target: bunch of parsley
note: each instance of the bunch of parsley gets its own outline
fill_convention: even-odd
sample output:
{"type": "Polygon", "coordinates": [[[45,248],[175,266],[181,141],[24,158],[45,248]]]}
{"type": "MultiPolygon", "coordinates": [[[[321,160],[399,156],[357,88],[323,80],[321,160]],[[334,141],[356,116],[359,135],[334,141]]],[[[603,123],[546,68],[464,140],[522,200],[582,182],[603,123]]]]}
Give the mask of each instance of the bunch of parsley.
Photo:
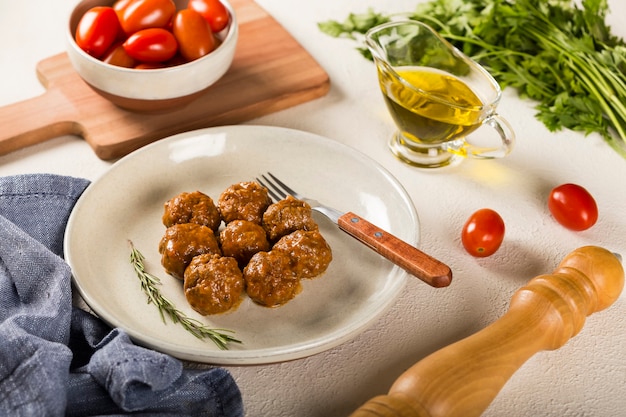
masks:
{"type": "MultiPolygon", "coordinates": [[[[626,42],[612,34],[605,21],[608,5],[606,0],[583,0],[580,7],[570,0],[432,0],[418,5],[415,11],[399,15],[390,15],[369,10],[365,13],[351,14],[342,22],[332,20],[318,24],[321,31],[331,36],[358,39],[372,27],[396,18],[405,18],[422,21],[430,25],[455,46],[480,63],[497,79],[503,88],[509,86],[516,88],[520,96],[538,101],[537,116],[551,132],[565,128],[586,133],[598,132],[622,156],[626,159],[626,42]]],[[[371,58],[368,49],[361,45],[357,48],[367,57],[371,58]]]]}

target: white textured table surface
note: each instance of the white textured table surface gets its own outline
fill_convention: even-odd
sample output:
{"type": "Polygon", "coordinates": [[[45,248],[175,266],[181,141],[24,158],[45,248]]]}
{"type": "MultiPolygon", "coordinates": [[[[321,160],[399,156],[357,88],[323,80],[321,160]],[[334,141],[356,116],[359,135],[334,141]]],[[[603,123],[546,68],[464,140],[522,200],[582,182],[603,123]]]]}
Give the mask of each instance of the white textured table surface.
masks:
{"type": "MultiPolygon", "coordinates": [[[[455,273],[451,287],[437,290],[411,279],[397,303],[367,331],[348,343],[316,356],[281,364],[230,368],[242,391],[249,416],[344,416],[371,397],[385,392],[403,370],[428,354],[487,326],[506,311],[511,294],[535,275],[550,272],[565,254],[577,247],[589,244],[598,245],[626,255],[626,163],[596,135],[586,137],[572,132],[550,133],[533,116],[533,103],[519,100],[512,91],[506,91],[498,110],[510,120],[517,134],[518,144],[508,159],[489,161],[467,161],[455,169],[439,172],[421,172],[399,163],[386,149],[385,143],[394,128],[378,90],[374,67],[353,50],[352,43],[324,36],[316,27],[318,21],[343,18],[350,12],[364,12],[369,7],[386,11],[412,11],[416,1],[332,0],[301,2],[285,0],[260,0],[260,4],[282,24],[328,71],[333,87],[326,97],[250,122],[256,124],[294,128],[319,134],[358,148],[390,170],[409,191],[421,220],[421,248],[448,263],[455,273]],[[585,186],[596,197],[601,217],[592,229],[579,233],[569,232],[551,220],[544,198],[554,185],[571,181],[585,186]],[[460,229],[467,216],[480,207],[490,207],[502,214],[507,226],[506,240],[497,255],[477,261],[465,253],[460,242],[460,229]]],[[[583,330],[560,350],[536,354],[509,381],[487,411],[486,416],[619,416],[626,411],[626,298],[624,294],[610,309],[589,317],[583,330]]],[[[33,68],[40,60],[64,50],[64,22],[73,4],[73,0],[39,1],[34,2],[4,1],[0,5],[1,72],[0,106],[15,102],[43,93],[33,68]]],[[[0,158],[0,175],[46,172],[84,177],[94,180],[107,171],[111,163],[99,160],[84,141],[68,135],[0,158]]],[[[626,4],[619,0],[609,0],[615,33],[626,36],[623,20],[626,4]]]]}

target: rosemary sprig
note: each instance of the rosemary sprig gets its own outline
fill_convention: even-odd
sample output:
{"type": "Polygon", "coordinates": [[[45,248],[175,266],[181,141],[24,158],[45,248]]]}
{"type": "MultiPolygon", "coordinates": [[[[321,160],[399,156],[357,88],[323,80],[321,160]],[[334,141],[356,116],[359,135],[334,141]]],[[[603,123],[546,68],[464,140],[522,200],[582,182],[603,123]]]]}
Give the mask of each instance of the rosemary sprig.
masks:
{"type": "Polygon", "coordinates": [[[146,271],[144,263],[145,258],[141,252],[135,248],[134,244],[129,240],[129,244],[131,248],[130,261],[141,284],[142,289],[148,298],[147,302],[155,305],[158,309],[164,323],[166,323],[165,316],[168,316],[173,323],[178,323],[197,338],[202,339],[207,338],[213,341],[221,350],[228,350],[228,343],[243,343],[227,333],[233,333],[233,331],[226,329],[216,329],[208,328],[199,321],[189,317],[183,312],[177,309],[173,303],[160,293],[158,286],[162,284],[160,279],[146,271]]]}

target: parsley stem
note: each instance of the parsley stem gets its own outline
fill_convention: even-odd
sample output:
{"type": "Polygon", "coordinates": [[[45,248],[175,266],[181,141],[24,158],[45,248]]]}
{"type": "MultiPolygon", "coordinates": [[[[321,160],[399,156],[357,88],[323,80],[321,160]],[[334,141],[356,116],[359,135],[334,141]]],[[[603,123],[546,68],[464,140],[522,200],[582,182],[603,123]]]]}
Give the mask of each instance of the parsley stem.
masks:
{"type": "MultiPolygon", "coordinates": [[[[626,159],[626,42],[621,38],[612,35],[605,21],[608,4],[605,0],[558,0],[554,1],[534,0],[431,0],[419,4],[414,12],[403,14],[409,19],[422,21],[430,25],[463,52],[483,65],[499,82],[503,88],[511,86],[517,89],[520,96],[538,100],[536,117],[551,131],[567,128],[587,133],[598,132],[616,152],[626,159]]],[[[356,31],[361,33],[392,16],[370,11],[366,14],[352,15],[348,25],[332,21],[321,24],[319,28],[335,37],[356,31]]],[[[367,57],[366,48],[359,46],[359,50],[367,57]]]]}
{"type": "MultiPolygon", "coordinates": [[[[555,49],[565,57],[572,70],[576,73],[589,93],[595,98],[613,127],[621,139],[626,141],[626,132],[623,126],[626,126],[626,109],[620,100],[615,101],[616,93],[614,88],[608,83],[605,74],[606,71],[601,68],[582,51],[571,52],[560,33],[554,33],[554,31],[542,31],[537,27],[533,28],[529,28],[529,32],[533,33],[539,41],[550,47],[555,49]],[[610,100],[613,105],[609,104],[610,100]]],[[[626,89],[622,88],[621,95],[622,97],[626,96],[626,89]]]]}

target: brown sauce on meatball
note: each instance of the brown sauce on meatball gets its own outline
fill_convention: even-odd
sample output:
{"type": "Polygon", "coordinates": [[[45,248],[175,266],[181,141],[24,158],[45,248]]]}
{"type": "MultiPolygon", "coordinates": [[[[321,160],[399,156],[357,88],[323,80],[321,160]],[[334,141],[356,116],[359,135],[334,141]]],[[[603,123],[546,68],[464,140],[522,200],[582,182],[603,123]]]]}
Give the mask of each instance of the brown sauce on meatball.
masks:
{"type": "Polygon", "coordinates": [[[242,182],[232,185],[222,192],[218,199],[217,205],[225,224],[235,220],[245,220],[261,224],[264,212],[271,203],[271,199],[266,188],[255,182],[242,182]]]}
{"type": "Polygon", "coordinates": [[[177,224],[190,223],[195,223],[207,226],[217,233],[222,220],[219,212],[212,198],[199,191],[189,193],[184,192],[174,197],[165,203],[164,208],[164,213],[162,217],[163,224],[167,227],[177,224]]]}
{"type": "Polygon", "coordinates": [[[318,276],[325,272],[332,260],[332,252],[330,247],[319,231],[312,231],[298,230],[281,238],[273,247],[272,252],[280,251],[286,253],[290,259],[292,267],[298,276],[302,278],[313,278],[318,276]]]}
{"type": "Polygon", "coordinates": [[[244,269],[243,273],[246,286],[246,293],[254,302],[267,307],[275,307],[284,304],[295,297],[300,290],[301,287],[299,278],[291,267],[290,258],[283,253],[270,251],[271,252],[260,252],[254,255],[244,269]]]}
{"type": "Polygon", "coordinates": [[[244,268],[252,256],[258,252],[270,250],[270,244],[267,239],[265,231],[259,224],[245,220],[234,220],[227,224],[225,228],[219,233],[219,239],[223,255],[232,257],[236,259],[240,267],[244,268]]]}
{"type": "Polygon", "coordinates": [[[298,230],[318,230],[318,225],[312,217],[312,210],[309,204],[301,200],[296,199],[289,195],[288,197],[269,206],[263,215],[263,225],[270,241],[274,242],[286,235],[298,230]]]}
{"type": "Polygon", "coordinates": [[[244,287],[244,282],[242,273],[238,266],[237,262],[234,258],[211,254],[203,254],[193,258],[184,273],[184,291],[186,299],[194,310],[203,315],[209,315],[223,313],[237,306],[240,302],[244,287]]]}
{"type": "Polygon", "coordinates": [[[162,255],[161,262],[167,273],[181,280],[184,278],[184,272],[186,268],[195,256],[207,253],[216,254],[221,254],[216,237],[213,232],[209,227],[192,223],[186,223],[182,224],[177,224],[167,228],[159,244],[159,253],[162,255]]]}

